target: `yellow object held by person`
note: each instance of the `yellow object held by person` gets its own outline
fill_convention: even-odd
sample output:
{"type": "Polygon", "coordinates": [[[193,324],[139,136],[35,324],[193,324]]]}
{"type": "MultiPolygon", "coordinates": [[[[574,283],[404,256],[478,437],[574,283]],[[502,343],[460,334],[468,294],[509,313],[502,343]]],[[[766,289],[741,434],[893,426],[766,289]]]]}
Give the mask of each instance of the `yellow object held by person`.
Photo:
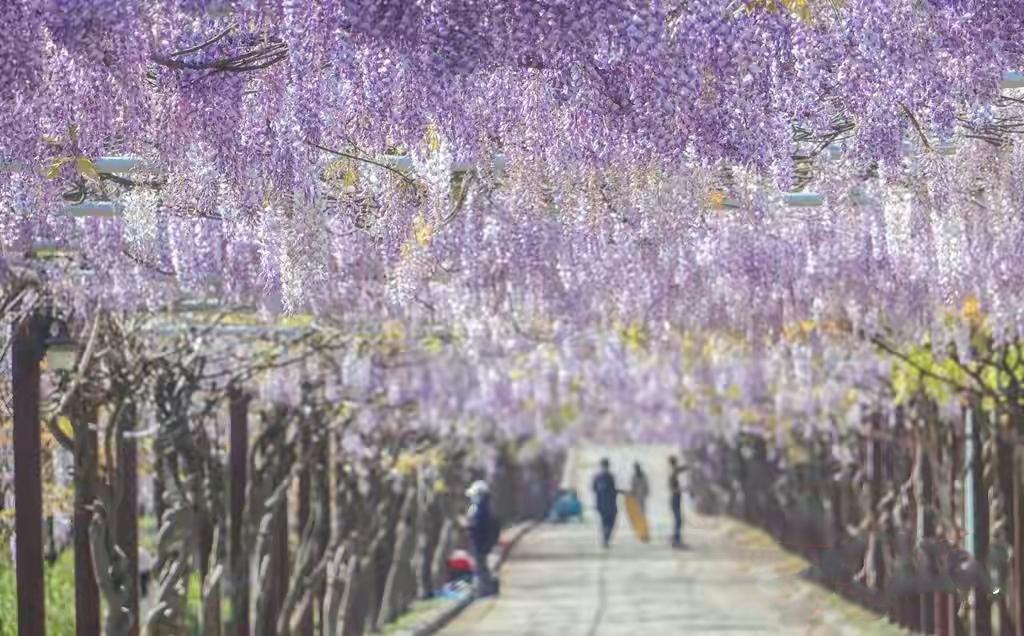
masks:
{"type": "Polygon", "coordinates": [[[643,508],[637,498],[628,494],[624,496],[627,515],[634,533],[641,542],[648,543],[650,539],[648,522],[643,508]]]}

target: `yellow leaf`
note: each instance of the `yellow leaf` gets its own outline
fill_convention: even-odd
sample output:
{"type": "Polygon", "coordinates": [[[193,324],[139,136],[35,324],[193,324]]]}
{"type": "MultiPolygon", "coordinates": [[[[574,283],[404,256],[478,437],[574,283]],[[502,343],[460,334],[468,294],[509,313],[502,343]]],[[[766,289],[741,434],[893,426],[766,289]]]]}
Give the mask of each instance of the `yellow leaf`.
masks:
{"type": "Polygon", "coordinates": [[[89,159],[85,157],[78,157],[76,160],[76,169],[79,174],[87,179],[98,183],[101,179],[99,174],[93,162],[89,159]]]}
{"type": "Polygon", "coordinates": [[[436,153],[440,150],[441,144],[441,139],[437,128],[432,124],[430,124],[427,129],[425,139],[428,148],[432,153],[436,153]]]}
{"type": "Polygon", "coordinates": [[[421,459],[418,455],[409,453],[403,453],[399,455],[395,464],[395,469],[400,475],[407,476],[413,473],[420,464],[421,463],[421,459]]]}
{"type": "Polygon", "coordinates": [[[58,177],[61,169],[70,159],[69,157],[61,157],[53,160],[47,171],[46,176],[49,179],[54,179],[58,177]]]}
{"type": "Polygon", "coordinates": [[[787,448],[786,453],[787,457],[792,464],[800,464],[807,463],[810,459],[810,453],[806,448],[801,445],[794,445],[787,448]]]}
{"type": "Polygon", "coordinates": [[[565,404],[561,407],[559,415],[564,422],[571,422],[576,419],[577,412],[573,404],[565,404]]]}
{"type": "Polygon", "coordinates": [[[313,326],[314,320],[312,314],[296,314],[282,318],[278,322],[278,326],[283,327],[297,328],[313,326]]]}
{"type": "Polygon", "coordinates": [[[402,324],[398,321],[394,320],[388,320],[382,326],[382,336],[384,341],[393,343],[403,341],[405,337],[405,331],[402,324]]]}
{"type": "Polygon", "coordinates": [[[439,353],[443,350],[444,342],[438,336],[428,336],[421,341],[421,345],[427,352],[435,355],[439,353]]]}
{"type": "Polygon", "coordinates": [[[760,416],[759,412],[754,409],[749,408],[745,408],[741,410],[739,416],[739,420],[747,424],[752,424],[757,422],[760,420],[760,416]]]}
{"type": "Polygon", "coordinates": [[[415,216],[413,223],[413,233],[416,241],[420,246],[424,246],[428,245],[432,237],[433,229],[431,225],[424,221],[421,216],[415,216]]]}
{"type": "MultiPolygon", "coordinates": [[[[804,21],[810,20],[813,15],[809,0],[781,0],[782,7],[794,14],[804,21]]],[[[746,7],[748,13],[760,10],[761,11],[774,12],[778,6],[775,0],[748,0],[746,7]]]]}
{"type": "Polygon", "coordinates": [[[709,195],[709,203],[712,208],[719,209],[723,208],[726,198],[724,192],[718,191],[712,191],[709,195]]]}
{"type": "Polygon", "coordinates": [[[73,426],[69,419],[64,416],[60,416],[57,421],[57,426],[66,436],[70,437],[74,436],[73,426]]]}
{"type": "Polygon", "coordinates": [[[962,317],[970,324],[976,326],[980,325],[983,320],[983,315],[980,302],[977,297],[973,295],[969,295],[964,301],[961,312],[962,317]]]}
{"type": "Polygon", "coordinates": [[[350,188],[355,187],[358,181],[358,174],[355,168],[350,168],[344,172],[342,176],[342,182],[344,186],[350,188]]]}
{"type": "Polygon", "coordinates": [[[641,324],[634,322],[625,329],[622,334],[624,340],[628,348],[633,351],[643,350],[647,343],[647,332],[641,324]]]}

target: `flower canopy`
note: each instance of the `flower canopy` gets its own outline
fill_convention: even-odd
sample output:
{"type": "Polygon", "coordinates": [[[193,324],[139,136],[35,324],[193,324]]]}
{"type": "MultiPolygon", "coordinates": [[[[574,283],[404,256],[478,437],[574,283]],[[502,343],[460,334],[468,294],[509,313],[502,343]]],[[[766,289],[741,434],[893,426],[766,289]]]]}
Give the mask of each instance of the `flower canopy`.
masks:
{"type": "MultiPolygon", "coordinates": [[[[207,299],[272,315],[307,314],[333,324],[399,321],[416,337],[441,325],[472,362],[553,342],[563,374],[574,366],[650,406],[657,386],[688,382],[675,353],[655,352],[656,363],[632,363],[629,378],[612,378],[622,359],[600,347],[610,339],[650,349],[679,338],[734,337],[750,348],[715,373],[741,373],[754,396],[768,360],[795,374],[794,349],[809,338],[822,356],[831,336],[962,343],[971,328],[963,313],[982,316],[996,342],[1014,341],[1024,329],[1021,269],[1024,245],[1022,152],[1015,136],[1024,129],[1024,5],[1014,0],[765,0],[649,1],[361,0],[318,2],[241,0],[79,1],[15,0],[0,7],[6,37],[0,43],[0,264],[8,281],[29,276],[84,316],[98,308],[155,313],[182,300],[207,299]]],[[[507,368],[485,371],[492,389],[466,388],[491,408],[512,398],[507,368]]],[[[674,396],[657,426],[669,431],[682,416],[674,396]]],[[[857,373],[877,373],[876,359],[864,353],[857,373]]],[[[759,392],[784,409],[782,389],[759,392]]]]}

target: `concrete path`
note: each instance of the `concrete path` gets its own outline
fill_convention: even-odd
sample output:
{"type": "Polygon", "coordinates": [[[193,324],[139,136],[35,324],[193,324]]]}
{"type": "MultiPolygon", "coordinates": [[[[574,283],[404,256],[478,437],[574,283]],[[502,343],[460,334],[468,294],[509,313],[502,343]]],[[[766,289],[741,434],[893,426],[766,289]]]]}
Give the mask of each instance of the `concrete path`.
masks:
{"type": "Polygon", "coordinates": [[[602,449],[592,448],[576,453],[567,469],[565,483],[577,487],[587,506],[585,524],[544,525],[529,534],[514,552],[501,574],[502,597],[476,602],[441,633],[448,636],[611,636],[699,634],[770,634],[799,636],[896,635],[904,632],[798,577],[806,563],[780,550],[765,534],[727,519],[701,517],[687,510],[684,537],[689,549],[673,550],[668,546],[672,520],[667,507],[666,450],[658,448],[602,449]],[[601,548],[589,481],[599,457],[608,455],[622,489],[626,489],[633,460],[640,459],[648,472],[653,492],[647,507],[654,526],[652,543],[645,545],[635,540],[622,513],[610,550],[601,548]]]}

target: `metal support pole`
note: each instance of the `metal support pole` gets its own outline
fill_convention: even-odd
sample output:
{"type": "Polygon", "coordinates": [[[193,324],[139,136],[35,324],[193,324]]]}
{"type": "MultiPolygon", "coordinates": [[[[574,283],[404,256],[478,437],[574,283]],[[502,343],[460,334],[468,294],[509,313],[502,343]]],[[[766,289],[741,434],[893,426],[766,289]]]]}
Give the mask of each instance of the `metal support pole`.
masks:
{"type": "Polygon", "coordinates": [[[41,318],[32,316],[13,327],[11,351],[12,367],[13,408],[14,486],[15,495],[16,575],[19,636],[45,636],[44,578],[43,566],[41,448],[39,402],[40,398],[41,362],[44,352],[45,329],[41,318]]]}
{"type": "MultiPolygon", "coordinates": [[[[965,482],[964,486],[965,500],[964,512],[965,532],[965,548],[978,562],[985,564],[988,558],[989,538],[989,515],[987,497],[982,472],[982,423],[978,421],[978,416],[973,406],[966,410],[965,431],[965,482]]],[[[973,636],[990,636],[992,631],[991,608],[986,589],[977,584],[972,593],[972,610],[973,636]]]]}

